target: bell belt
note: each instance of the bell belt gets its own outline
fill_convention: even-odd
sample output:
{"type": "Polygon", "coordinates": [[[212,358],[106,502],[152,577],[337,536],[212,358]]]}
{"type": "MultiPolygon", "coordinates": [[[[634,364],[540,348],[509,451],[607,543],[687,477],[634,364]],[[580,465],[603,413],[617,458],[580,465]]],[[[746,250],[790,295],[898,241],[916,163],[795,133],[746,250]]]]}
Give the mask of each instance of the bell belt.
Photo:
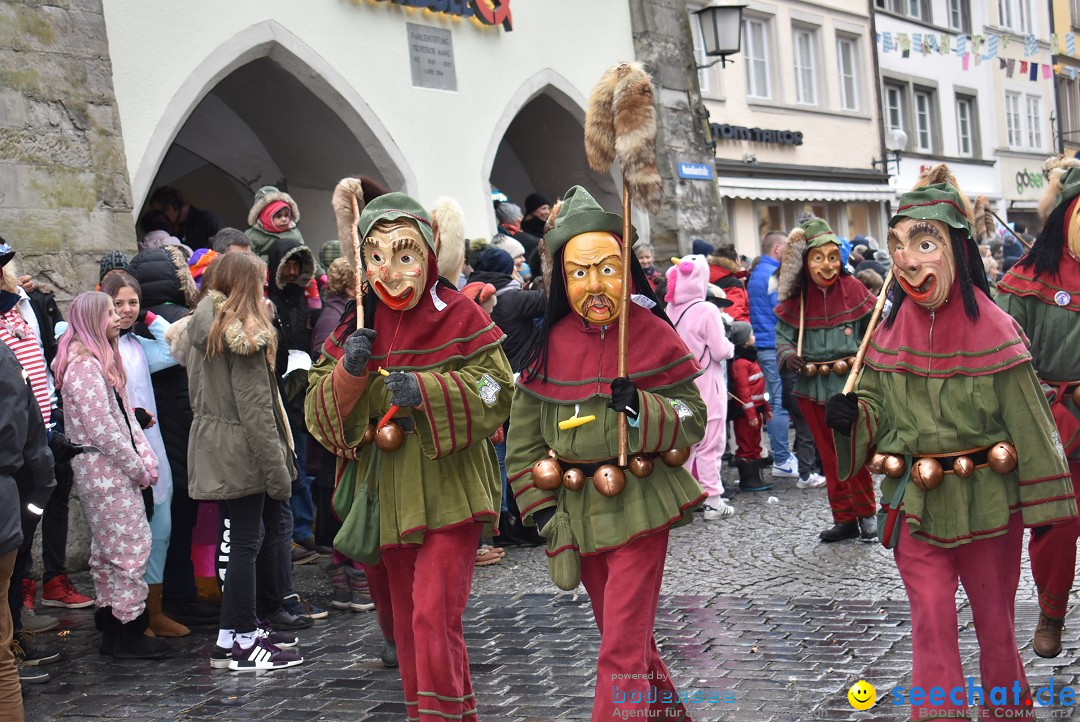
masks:
{"type": "MultiPolygon", "coordinates": [[[[575,469],[579,469],[586,478],[591,478],[600,467],[607,465],[618,466],[618,460],[614,458],[603,460],[590,461],[565,459],[561,457],[556,457],[558,462],[563,466],[564,470],[575,469]]],[[[650,453],[635,454],[631,456],[639,456],[650,459],[654,459],[659,458],[660,454],[656,452],[648,452],[650,453]]]]}

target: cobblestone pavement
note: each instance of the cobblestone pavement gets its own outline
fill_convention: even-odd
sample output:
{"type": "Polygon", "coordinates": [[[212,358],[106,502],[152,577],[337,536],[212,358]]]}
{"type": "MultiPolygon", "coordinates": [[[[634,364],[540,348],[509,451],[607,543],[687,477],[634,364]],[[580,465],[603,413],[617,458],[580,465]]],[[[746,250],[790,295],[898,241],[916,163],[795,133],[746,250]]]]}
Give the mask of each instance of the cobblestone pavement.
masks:
{"type": "MultiPolygon", "coordinates": [[[[786,479],[772,492],[736,497],[737,516],[717,522],[696,522],[673,533],[656,629],[661,650],[680,688],[727,695],[731,702],[690,704],[694,720],[747,722],[823,720],[902,720],[907,708],[892,706],[888,690],[897,685],[910,686],[910,626],[902,585],[889,554],[877,545],[855,542],[821,545],[815,535],[830,522],[824,490],[799,491],[786,479]],[[867,712],[855,712],[846,701],[847,688],[862,678],[878,688],[879,704],[867,712]]],[[[173,641],[177,656],[162,662],[125,662],[99,656],[90,613],[74,611],[62,613],[63,631],[40,635],[36,640],[62,650],[63,661],[46,667],[53,681],[33,687],[25,700],[28,720],[404,720],[398,676],[378,663],[381,641],[373,613],[332,612],[330,619],[299,633],[306,662],[298,668],[271,673],[242,674],[210,669],[208,656],[213,644],[212,629],[197,629],[191,637],[173,641]]],[[[548,580],[542,550],[510,547],[502,564],[478,569],[465,627],[481,720],[516,721],[589,718],[599,640],[585,593],[560,593],[548,580]]],[[[1038,613],[1026,559],[1017,606],[1017,625],[1031,685],[1079,686],[1080,622],[1066,630],[1065,652],[1056,660],[1038,660],[1028,644],[1038,613]]],[[[978,678],[977,645],[963,593],[958,599],[965,672],[978,678]]],[[[296,587],[317,602],[327,601],[321,571],[314,563],[296,569],[296,587]]],[[[1071,707],[1041,710],[1041,718],[1071,719],[1071,707]]],[[[81,589],[91,588],[87,575],[76,575],[81,589]]]]}

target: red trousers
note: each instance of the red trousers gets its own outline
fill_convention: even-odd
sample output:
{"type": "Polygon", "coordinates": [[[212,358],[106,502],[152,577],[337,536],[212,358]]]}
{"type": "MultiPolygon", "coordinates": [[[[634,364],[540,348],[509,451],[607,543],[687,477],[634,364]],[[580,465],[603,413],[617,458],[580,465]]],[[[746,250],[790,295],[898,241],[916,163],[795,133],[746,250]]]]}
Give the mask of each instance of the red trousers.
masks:
{"type": "Polygon", "coordinates": [[[476,552],[482,525],[476,522],[426,533],[423,544],[382,550],[380,563],[385,567],[393,613],[394,632],[408,720],[426,722],[443,722],[447,719],[476,718],[476,707],[461,619],[471,590],[476,552]]]}
{"type": "MultiPolygon", "coordinates": [[[[1068,599],[1074,579],[1077,553],[1076,543],[1080,533],[1080,518],[1032,531],[1029,546],[1032,574],[1038,590],[1040,607],[1047,616],[1062,620],[1066,615],[1068,599]]],[[[1080,504],[1080,461],[1069,461],[1069,468],[1072,478],[1074,493],[1080,504]]]]}
{"type": "Polygon", "coordinates": [[[762,451],[761,443],[762,425],[765,421],[760,413],[755,417],[758,422],[757,426],[751,426],[750,421],[746,416],[741,416],[735,419],[733,423],[736,446],[735,454],[737,458],[754,460],[760,458],[762,451]]]}
{"type": "Polygon", "coordinates": [[[589,596],[601,638],[592,720],[597,722],[615,719],[685,720],[690,718],[678,698],[666,666],[660,658],[653,632],[668,543],[668,530],[640,537],[614,550],[581,557],[581,577],[589,596]]]}
{"type": "Polygon", "coordinates": [[[381,562],[377,564],[362,564],[368,583],[370,596],[375,605],[378,624],[385,639],[393,643],[396,638],[394,632],[394,619],[390,587],[385,565],[381,562]]]}
{"type": "Polygon", "coordinates": [[[853,477],[846,482],[839,480],[838,463],[831,431],[825,422],[825,405],[803,398],[797,398],[798,406],[810,430],[818,450],[827,484],[827,490],[830,506],[835,523],[845,523],[874,515],[876,508],[873,480],[869,472],[864,467],[853,477]]]}
{"type": "Polygon", "coordinates": [[[982,707],[1013,710],[1011,718],[1033,716],[1032,708],[1024,703],[1030,700],[1030,691],[1016,641],[1014,607],[1020,572],[1020,563],[1024,532],[1019,512],[1011,514],[1006,534],[951,548],[939,548],[911,536],[904,522],[894,557],[909,599],[912,626],[913,670],[912,687],[919,687],[928,692],[935,687],[944,689],[945,703],[937,706],[926,703],[912,706],[912,720],[943,715],[949,711],[966,710],[967,682],[963,672],[958,643],[958,621],[955,597],[959,583],[963,584],[968,596],[979,646],[980,683],[985,698],[973,700],[982,707]],[[1007,688],[1006,704],[995,705],[989,696],[994,687],[1007,688]],[[950,692],[955,686],[965,689],[964,698],[949,699],[950,692]],[[1014,685],[1018,681],[1020,690],[1018,704],[1014,704],[1014,685]]]}

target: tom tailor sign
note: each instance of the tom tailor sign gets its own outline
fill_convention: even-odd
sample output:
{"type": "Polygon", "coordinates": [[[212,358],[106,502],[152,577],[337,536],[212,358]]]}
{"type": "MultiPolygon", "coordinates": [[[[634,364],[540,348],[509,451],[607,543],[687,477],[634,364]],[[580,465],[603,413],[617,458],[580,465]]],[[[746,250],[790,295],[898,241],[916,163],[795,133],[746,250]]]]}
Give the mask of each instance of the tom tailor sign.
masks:
{"type": "Polygon", "coordinates": [[[754,142],[798,146],[803,144],[803,133],[798,131],[784,130],[776,130],[738,126],[728,124],[710,123],[710,129],[715,140],[744,140],[754,142]]]}
{"type": "Polygon", "coordinates": [[[507,32],[514,30],[510,7],[511,0],[372,0],[378,3],[385,3],[428,10],[432,12],[459,17],[471,18],[483,25],[490,26],[501,26],[507,32]]]}

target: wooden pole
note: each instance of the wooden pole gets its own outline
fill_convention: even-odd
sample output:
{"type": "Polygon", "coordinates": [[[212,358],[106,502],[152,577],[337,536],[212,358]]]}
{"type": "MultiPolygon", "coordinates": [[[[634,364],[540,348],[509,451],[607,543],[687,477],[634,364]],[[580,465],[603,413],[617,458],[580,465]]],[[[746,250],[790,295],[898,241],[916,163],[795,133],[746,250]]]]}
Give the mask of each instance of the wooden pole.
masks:
{"type": "Polygon", "coordinates": [[[800,289],[800,303],[799,324],[796,355],[801,358],[802,355],[804,336],[805,304],[805,297],[803,294],[802,289],[800,289]]]}
{"type": "Polygon", "coordinates": [[[842,392],[846,394],[854,390],[860,370],[872,335],[879,321],[887,296],[890,284],[893,278],[893,268],[890,268],[884,280],[883,285],[871,316],[867,329],[861,342],[842,392]]]}
{"type": "Polygon", "coordinates": [[[353,220],[350,226],[350,230],[354,253],[355,287],[356,317],[358,329],[364,327],[363,288],[363,282],[361,246],[357,225],[359,218],[359,208],[355,194],[350,194],[353,220]]]}
{"type": "MultiPolygon", "coordinates": [[[[624,178],[622,199],[623,233],[622,261],[623,265],[623,284],[619,325],[618,362],[618,373],[620,377],[628,377],[627,351],[628,347],[628,319],[630,311],[630,299],[633,280],[631,273],[631,254],[633,242],[633,229],[631,221],[631,199],[629,185],[624,178]]],[[[626,410],[620,410],[618,418],[618,466],[626,469],[628,453],[628,419],[626,410]]]]}
{"type": "Polygon", "coordinates": [[[992,208],[987,207],[987,209],[1002,226],[1027,249],[1031,250],[1033,245],[1014,232],[1000,217],[992,208]]]}

